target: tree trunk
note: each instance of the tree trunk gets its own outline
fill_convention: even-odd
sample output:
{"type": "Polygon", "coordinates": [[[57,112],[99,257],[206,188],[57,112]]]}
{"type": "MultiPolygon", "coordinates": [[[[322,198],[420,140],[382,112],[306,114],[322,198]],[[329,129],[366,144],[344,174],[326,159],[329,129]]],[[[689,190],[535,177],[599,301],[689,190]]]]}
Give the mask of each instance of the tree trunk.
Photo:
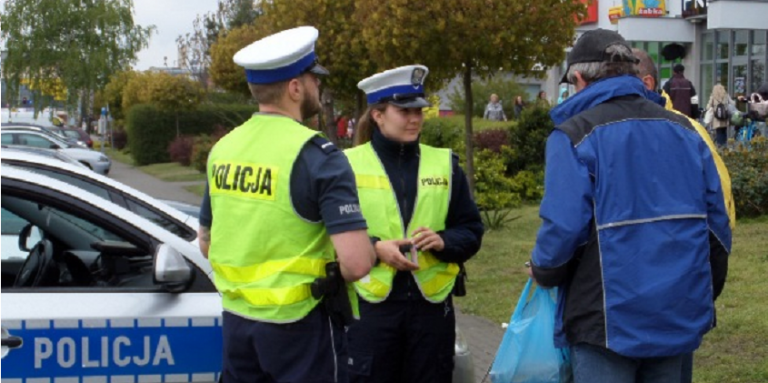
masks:
{"type": "Polygon", "coordinates": [[[322,106],[323,122],[321,122],[319,127],[330,141],[334,143],[338,147],[339,139],[337,136],[334,114],[334,110],[333,95],[331,90],[327,88],[324,88],[321,96],[322,106]]]}
{"type": "Polygon", "coordinates": [[[474,197],[474,192],[475,182],[474,178],[473,147],[473,130],[472,125],[473,109],[472,86],[472,68],[470,63],[465,63],[465,67],[463,75],[463,81],[465,96],[465,144],[466,148],[465,152],[466,158],[465,172],[468,179],[469,187],[471,196],[474,197]]]}

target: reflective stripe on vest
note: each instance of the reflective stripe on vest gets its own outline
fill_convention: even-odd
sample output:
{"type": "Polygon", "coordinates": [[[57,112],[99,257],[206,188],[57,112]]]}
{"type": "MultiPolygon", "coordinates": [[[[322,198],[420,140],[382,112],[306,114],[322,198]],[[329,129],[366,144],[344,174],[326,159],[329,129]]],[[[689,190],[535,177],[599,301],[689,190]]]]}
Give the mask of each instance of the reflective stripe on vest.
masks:
{"type": "MultiPolygon", "coordinates": [[[[451,190],[452,162],[450,150],[420,145],[420,153],[417,192],[413,214],[407,230],[404,226],[396,197],[389,179],[381,162],[370,143],[345,151],[355,173],[362,214],[366,218],[369,235],[386,240],[408,238],[415,229],[423,226],[437,232],[444,229],[447,216],[451,190]]],[[[429,252],[418,252],[416,262],[421,268],[412,272],[423,296],[430,302],[443,302],[452,291],[459,268],[457,264],[441,262],[429,252]]],[[[359,295],[367,301],[375,303],[385,300],[391,292],[393,280],[397,270],[386,264],[380,263],[365,277],[354,284],[359,295]]]]}
{"type": "Polygon", "coordinates": [[[211,151],[208,161],[208,179],[213,219],[209,257],[213,269],[216,287],[222,294],[223,309],[241,316],[267,322],[286,323],[303,319],[319,302],[311,296],[310,285],[316,278],[325,276],[325,264],[334,260],[334,249],[323,224],[306,221],[295,213],[290,194],[290,181],[293,165],[305,144],[317,133],[286,117],[269,115],[256,115],[220,140],[211,151]]]}

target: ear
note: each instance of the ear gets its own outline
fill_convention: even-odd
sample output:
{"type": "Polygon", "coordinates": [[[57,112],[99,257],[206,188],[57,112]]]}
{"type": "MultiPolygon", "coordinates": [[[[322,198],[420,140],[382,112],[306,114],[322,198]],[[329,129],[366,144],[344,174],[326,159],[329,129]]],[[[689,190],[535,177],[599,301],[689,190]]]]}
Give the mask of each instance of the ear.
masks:
{"type": "Polygon", "coordinates": [[[655,80],[652,76],[648,75],[646,75],[641,79],[647,89],[651,91],[655,91],[656,89],[656,84],[655,80]]]}
{"type": "Polygon", "coordinates": [[[385,108],[385,111],[381,111],[377,109],[372,109],[371,112],[371,116],[378,126],[381,126],[383,122],[384,118],[384,113],[386,110],[385,108]]]}
{"type": "Polygon", "coordinates": [[[300,78],[293,78],[287,83],[286,93],[290,100],[298,102],[302,99],[302,93],[303,85],[299,79],[300,78]]]}

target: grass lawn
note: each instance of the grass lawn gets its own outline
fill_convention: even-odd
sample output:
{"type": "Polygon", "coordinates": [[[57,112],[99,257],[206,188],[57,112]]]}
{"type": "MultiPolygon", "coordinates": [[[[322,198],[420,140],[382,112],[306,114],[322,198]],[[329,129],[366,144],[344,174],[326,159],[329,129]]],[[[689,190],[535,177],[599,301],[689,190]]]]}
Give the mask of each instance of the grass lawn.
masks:
{"type": "Polygon", "coordinates": [[[165,181],[172,182],[195,181],[205,181],[205,174],[198,171],[190,167],[186,167],[174,162],[168,163],[161,163],[143,166],[137,168],[148,174],[165,181]]]}
{"type": "MultiPolygon", "coordinates": [[[[768,216],[757,220],[740,220],[734,233],[733,250],[730,258],[729,273],[724,292],[717,302],[718,326],[706,336],[703,345],[695,354],[694,381],[710,383],[737,382],[768,382],[768,291],[768,216]]],[[[523,217],[512,222],[504,229],[486,233],[481,251],[467,266],[469,279],[466,298],[456,298],[456,302],[463,312],[485,317],[498,323],[507,322],[527,278],[522,264],[529,259],[539,224],[538,206],[527,206],[511,214],[523,217]]]]}
{"type": "Polygon", "coordinates": [[[203,197],[204,191],[205,191],[205,187],[204,183],[199,185],[192,185],[184,187],[186,190],[201,197],[203,197]]]}
{"type": "Polygon", "coordinates": [[[105,148],[105,154],[109,157],[114,161],[116,161],[130,165],[134,165],[134,161],[132,156],[129,153],[111,148],[105,148]]]}

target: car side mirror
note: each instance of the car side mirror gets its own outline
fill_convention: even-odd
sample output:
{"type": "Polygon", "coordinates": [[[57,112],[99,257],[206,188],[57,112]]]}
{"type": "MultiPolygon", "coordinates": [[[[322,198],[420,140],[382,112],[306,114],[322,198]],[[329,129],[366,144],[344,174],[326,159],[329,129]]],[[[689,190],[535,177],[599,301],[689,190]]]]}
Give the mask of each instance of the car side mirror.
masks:
{"type": "Polygon", "coordinates": [[[60,149],[60,146],[56,144],[51,144],[50,147],[50,149],[60,149]]]}
{"type": "Polygon", "coordinates": [[[171,292],[181,292],[187,289],[192,283],[194,278],[194,274],[192,269],[182,254],[168,244],[161,244],[156,251],[154,259],[153,270],[154,282],[161,285],[167,290],[171,292]]]}
{"type": "Polygon", "coordinates": [[[27,252],[31,251],[30,243],[35,244],[41,240],[42,236],[39,229],[31,223],[29,223],[20,230],[18,241],[18,246],[21,251],[27,252]]]}

